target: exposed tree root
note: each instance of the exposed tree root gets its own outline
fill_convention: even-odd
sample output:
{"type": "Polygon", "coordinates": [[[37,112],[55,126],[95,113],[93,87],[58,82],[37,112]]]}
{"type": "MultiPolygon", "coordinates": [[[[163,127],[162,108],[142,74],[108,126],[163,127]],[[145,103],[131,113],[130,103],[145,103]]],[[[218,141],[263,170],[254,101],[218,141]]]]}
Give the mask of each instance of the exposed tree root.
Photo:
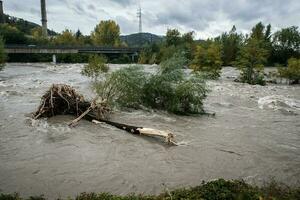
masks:
{"type": "Polygon", "coordinates": [[[37,111],[33,114],[33,118],[36,119],[46,117],[48,118],[57,115],[73,115],[77,117],[76,119],[72,121],[69,125],[74,126],[83,118],[87,120],[92,121],[96,123],[102,122],[111,125],[115,127],[126,131],[132,134],[137,134],[142,135],[163,137],[168,144],[176,145],[176,142],[174,142],[174,134],[164,131],[146,128],[133,126],[110,121],[108,119],[111,110],[105,100],[99,99],[94,100],[91,102],[84,100],[83,96],[77,93],[71,86],[59,84],[55,84],[42,96],[40,105],[37,111]]]}

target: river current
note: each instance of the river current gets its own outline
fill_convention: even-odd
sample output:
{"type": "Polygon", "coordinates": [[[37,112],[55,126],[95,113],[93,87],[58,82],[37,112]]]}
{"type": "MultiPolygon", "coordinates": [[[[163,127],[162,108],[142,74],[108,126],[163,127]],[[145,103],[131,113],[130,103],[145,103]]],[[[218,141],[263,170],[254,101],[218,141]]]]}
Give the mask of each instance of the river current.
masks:
{"type": "MultiPolygon", "coordinates": [[[[64,64],[56,65],[40,63],[9,63],[0,74],[0,193],[10,193],[17,192],[24,196],[43,194],[50,198],[74,196],[82,192],[111,192],[115,194],[126,194],[133,193],[156,194],[168,189],[198,185],[202,182],[219,178],[232,179],[243,179],[252,184],[261,184],[272,179],[290,185],[300,184],[300,86],[291,86],[283,84],[270,84],[266,86],[253,86],[232,81],[239,75],[235,69],[228,67],[224,68],[220,80],[207,82],[211,91],[205,102],[206,111],[216,113],[216,117],[202,116],[178,116],[159,111],[115,111],[112,115],[113,121],[162,130],[171,130],[175,135],[181,146],[168,146],[158,139],[131,135],[107,125],[98,125],[82,120],[76,128],[69,128],[67,124],[72,120],[73,116],[58,116],[50,119],[32,120],[29,114],[37,109],[42,95],[53,83],[63,83],[71,85],[88,99],[94,98],[90,85],[90,80],[80,74],[83,64],[64,64]]],[[[117,69],[126,65],[110,65],[110,69],[117,69]]],[[[155,66],[144,66],[151,70],[155,66]]]]}

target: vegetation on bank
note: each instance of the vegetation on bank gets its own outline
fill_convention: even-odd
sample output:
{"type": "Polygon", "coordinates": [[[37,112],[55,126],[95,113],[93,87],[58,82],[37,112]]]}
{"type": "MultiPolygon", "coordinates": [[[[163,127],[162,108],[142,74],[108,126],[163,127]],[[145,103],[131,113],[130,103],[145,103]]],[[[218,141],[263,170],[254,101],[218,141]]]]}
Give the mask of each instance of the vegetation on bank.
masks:
{"type": "MultiPolygon", "coordinates": [[[[107,193],[102,193],[98,194],[94,193],[83,193],[74,198],[76,200],[184,200],[196,200],[194,199],[201,200],[199,199],[208,200],[296,200],[300,199],[300,187],[295,188],[291,188],[284,185],[278,184],[276,182],[272,182],[262,187],[253,186],[248,184],[243,181],[235,180],[229,181],[222,179],[217,180],[206,183],[203,182],[201,185],[195,187],[179,189],[171,191],[167,190],[163,193],[159,195],[155,196],[148,195],[137,195],[133,194],[125,196],[114,195],[107,193]]],[[[26,198],[22,198],[17,194],[0,194],[0,200],[44,200],[48,199],[42,196],[38,196],[26,198]]],[[[69,199],[74,199],[72,198],[66,198],[69,199]]]]}
{"type": "MultiPolygon", "coordinates": [[[[176,29],[169,29],[161,40],[157,38],[154,40],[148,38],[148,45],[141,41],[140,46],[144,48],[139,55],[138,62],[142,64],[160,64],[178,54],[183,55],[186,60],[186,66],[197,72],[205,73],[207,78],[215,79],[219,77],[222,65],[229,66],[234,66],[241,71],[241,75],[237,81],[239,81],[250,84],[257,84],[264,85],[265,83],[263,71],[265,66],[272,66],[279,64],[286,66],[290,58],[300,59],[300,33],[297,27],[293,26],[281,29],[273,33],[271,25],[265,25],[260,22],[254,26],[249,34],[244,34],[238,33],[235,26],[228,32],[223,33],[217,37],[205,40],[194,40],[194,32],[181,33],[176,29]]],[[[120,34],[120,27],[115,21],[111,20],[99,21],[90,35],[83,35],[79,30],[75,32],[67,29],[58,34],[53,34],[45,39],[42,34],[41,27],[29,25],[27,28],[26,23],[9,23],[0,25],[0,34],[7,44],[48,45],[84,46],[93,45],[127,47],[126,40],[122,42],[120,34]]],[[[45,55],[41,56],[37,55],[8,55],[8,61],[20,62],[37,61],[51,61],[51,55],[45,55]]],[[[80,54],[78,55],[58,55],[57,60],[62,63],[83,62],[88,62],[89,55],[80,54]]],[[[132,62],[128,55],[106,57],[110,63],[128,63],[132,62]]],[[[287,78],[291,78],[291,83],[298,83],[297,78],[291,76],[290,72],[294,72],[294,70],[279,71],[280,77],[287,78]]],[[[144,34],[134,34],[134,41],[140,41],[144,34]]]]}
{"type": "Polygon", "coordinates": [[[293,84],[299,84],[300,82],[300,59],[292,58],[288,60],[288,64],[287,67],[279,67],[278,70],[279,77],[280,77],[284,78],[288,80],[293,84]]]}
{"type": "Polygon", "coordinates": [[[144,49],[140,56],[139,63],[159,64],[173,55],[179,52],[184,55],[188,62],[188,66],[195,71],[206,72],[208,78],[218,78],[220,74],[221,65],[229,66],[234,66],[241,71],[241,76],[236,80],[244,83],[265,85],[264,75],[263,71],[265,66],[279,63],[286,65],[289,58],[300,58],[300,33],[297,27],[293,27],[284,28],[272,34],[271,24],[266,26],[260,22],[253,27],[250,33],[245,35],[237,33],[235,25],[229,33],[225,32],[219,37],[207,39],[206,41],[196,41],[193,37],[193,33],[187,33],[182,35],[178,30],[174,29],[168,30],[164,42],[150,45],[144,49]]]}

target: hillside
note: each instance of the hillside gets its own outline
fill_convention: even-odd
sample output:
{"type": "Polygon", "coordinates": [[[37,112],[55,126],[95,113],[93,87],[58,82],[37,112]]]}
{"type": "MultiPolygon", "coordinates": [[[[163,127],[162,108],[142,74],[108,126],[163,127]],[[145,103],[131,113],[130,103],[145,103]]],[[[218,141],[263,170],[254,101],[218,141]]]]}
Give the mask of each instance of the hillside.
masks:
{"type": "Polygon", "coordinates": [[[163,36],[159,36],[151,33],[144,33],[138,34],[140,33],[137,33],[133,34],[120,36],[122,41],[127,43],[129,47],[130,46],[142,46],[146,44],[153,43],[159,43],[163,41],[163,36]]]}
{"type": "MultiPolygon", "coordinates": [[[[122,42],[125,42],[128,46],[133,47],[141,46],[152,43],[159,43],[163,41],[163,36],[159,36],[151,33],[144,33],[138,34],[140,33],[136,33],[134,34],[124,35],[120,36],[122,42]]],[[[23,19],[22,18],[18,18],[13,16],[5,15],[5,22],[19,29],[20,31],[26,35],[30,35],[32,29],[37,27],[41,27],[40,25],[23,19]]],[[[48,30],[49,35],[57,35],[58,33],[52,30],[48,30]]]]}
{"type": "MultiPolygon", "coordinates": [[[[40,25],[23,19],[22,18],[12,17],[14,16],[5,15],[5,22],[11,25],[16,27],[22,32],[28,35],[31,34],[31,30],[34,28],[38,27],[42,27],[40,25]]],[[[50,35],[57,35],[57,33],[55,31],[51,30],[48,29],[49,36],[50,35]]]]}

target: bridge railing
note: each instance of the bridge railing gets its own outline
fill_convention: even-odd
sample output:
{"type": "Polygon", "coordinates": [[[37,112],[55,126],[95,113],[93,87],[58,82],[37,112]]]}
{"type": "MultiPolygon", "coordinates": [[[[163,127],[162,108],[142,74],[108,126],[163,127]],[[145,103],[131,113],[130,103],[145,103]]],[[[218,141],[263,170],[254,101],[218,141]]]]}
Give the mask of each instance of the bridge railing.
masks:
{"type": "Polygon", "coordinates": [[[71,46],[59,45],[55,46],[37,45],[5,45],[5,49],[7,53],[59,53],[57,54],[64,53],[93,53],[114,54],[135,54],[141,51],[141,48],[119,47],[94,46],[71,46]]]}
{"type": "Polygon", "coordinates": [[[69,49],[88,50],[126,50],[139,51],[143,48],[131,47],[118,47],[100,46],[80,46],[56,45],[25,45],[13,44],[4,45],[6,49],[69,49]]]}

